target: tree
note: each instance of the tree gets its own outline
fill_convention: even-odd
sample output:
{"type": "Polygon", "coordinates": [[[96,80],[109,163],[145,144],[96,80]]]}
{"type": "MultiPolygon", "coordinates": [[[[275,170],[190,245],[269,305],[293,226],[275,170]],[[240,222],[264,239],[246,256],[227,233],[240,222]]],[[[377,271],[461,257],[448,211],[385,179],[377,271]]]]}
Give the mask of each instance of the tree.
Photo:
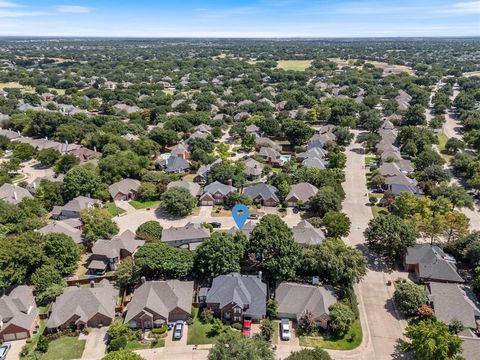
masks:
{"type": "Polygon", "coordinates": [[[405,115],[406,121],[408,125],[424,125],[426,124],[426,120],[425,109],[422,105],[418,104],[413,104],[415,105],[410,106],[405,115]]]}
{"type": "Polygon", "coordinates": [[[269,319],[276,319],[278,316],[278,303],[275,299],[271,298],[267,300],[266,307],[266,314],[269,319]]]}
{"type": "Polygon", "coordinates": [[[96,240],[101,239],[110,239],[114,235],[118,233],[119,229],[116,223],[111,220],[111,215],[106,209],[96,208],[91,209],[86,209],[81,211],[81,219],[84,225],[84,229],[85,233],[84,240],[87,246],[91,246],[96,240]]]}
{"type": "Polygon", "coordinates": [[[343,170],[345,168],[347,159],[346,155],[342,152],[338,151],[331,151],[328,155],[328,161],[329,159],[328,167],[332,169],[341,169],[343,170]]]}
{"type": "Polygon", "coordinates": [[[149,159],[145,156],[140,156],[130,150],[125,151],[121,151],[115,154],[102,157],[99,162],[98,167],[103,178],[108,182],[112,182],[124,178],[132,178],[139,179],[149,164],[149,159]]]}
{"type": "Polygon", "coordinates": [[[186,216],[190,214],[193,210],[197,204],[197,199],[193,196],[190,193],[187,189],[178,187],[172,187],[162,194],[161,198],[162,202],[161,207],[163,208],[170,214],[178,216],[186,216]]]}
{"type": "Polygon", "coordinates": [[[40,183],[35,194],[35,198],[39,200],[43,205],[47,211],[51,211],[54,206],[60,206],[64,204],[63,195],[63,186],[62,182],[43,179],[40,183]]]}
{"type": "Polygon", "coordinates": [[[464,236],[468,234],[469,227],[470,223],[469,222],[469,218],[463,213],[456,210],[448,212],[445,216],[445,225],[447,238],[447,242],[453,240],[457,239],[464,236]]]}
{"type": "Polygon", "coordinates": [[[333,187],[325,186],[320,188],[316,195],[310,200],[310,210],[318,216],[323,217],[327,212],[332,211],[339,211],[341,208],[341,204],[342,200],[333,187]]]}
{"type": "Polygon", "coordinates": [[[252,199],[246,195],[238,192],[232,192],[227,196],[225,204],[228,208],[232,208],[237,204],[243,204],[248,206],[252,204],[252,199]]]}
{"type": "Polygon", "coordinates": [[[213,278],[220,275],[232,272],[240,272],[240,263],[243,257],[245,250],[244,248],[246,241],[245,237],[241,234],[233,235],[226,233],[218,232],[214,232],[210,238],[202,243],[197,249],[195,256],[195,266],[202,274],[208,278],[213,278]]]}
{"type": "Polygon", "coordinates": [[[284,360],[333,360],[330,356],[326,351],[319,347],[316,347],[312,349],[306,349],[306,348],[299,351],[293,352],[284,360]]]}
{"type": "Polygon", "coordinates": [[[419,308],[426,303],[427,299],[425,294],[424,287],[408,281],[398,281],[395,286],[395,291],[393,297],[395,303],[400,312],[407,316],[414,316],[419,308]]]}
{"type": "Polygon", "coordinates": [[[348,236],[350,232],[351,221],[346,214],[336,211],[330,211],[325,214],[322,220],[322,222],[326,229],[328,237],[332,237],[337,238],[348,236]]]}
{"type": "Polygon", "coordinates": [[[435,188],[432,194],[435,198],[443,197],[448,199],[452,205],[452,209],[466,207],[473,210],[473,198],[468,193],[462,186],[454,185],[440,185],[439,187],[435,188]]]}
{"type": "Polygon", "coordinates": [[[254,134],[246,134],[242,137],[241,144],[242,148],[246,150],[246,151],[250,151],[254,149],[255,145],[255,139],[256,139],[254,134]]]}
{"type": "Polygon", "coordinates": [[[144,358],[130,350],[117,350],[119,351],[114,351],[109,353],[102,358],[102,360],[145,360],[145,358],[144,358]]]}
{"type": "Polygon", "coordinates": [[[24,162],[29,160],[33,157],[34,157],[36,153],[36,149],[32,146],[30,144],[24,143],[16,142],[13,146],[12,157],[19,160],[20,162],[24,162]]]}
{"type": "Polygon", "coordinates": [[[302,315],[298,321],[298,329],[300,334],[302,334],[306,335],[310,334],[315,330],[316,326],[316,325],[313,314],[311,311],[307,309],[302,315]]]}
{"type": "Polygon", "coordinates": [[[63,183],[64,183],[64,200],[68,201],[78,196],[86,196],[88,195],[93,196],[99,190],[101,183],[100,177],[94,169],[90,167],[84,166],[77,166],[73,168],[65,175],[63,183]]]}
{"type": "Polygon", "coordinates": [[[270,318],[266,318],[261,321],[260,330],[260,335],[264,340],[269,341],[271,340],[274,333],[275,322],[269,319],[270,318]]]}
{"type": "Polygon", "coordinates": [[[75,166],[79,164],[80,160],[75,156],[71,154],[64,154],[57,160],[55,164],[54,171],[57,174],[61,173],[65,174],[66,173],[75,166]]]}
{"type": "Polygon", "coordinates": [[[224,184],[227,184],[229,180],[232,180],[232,185],[238,188],[242,186],[245,182],[244,167],[243,163],[239,162],[234,163],[225,161],[219,163],[212,166],[209,172],[207,183],[209,184],[215,181],[218,181],[224,184]]]}
{"type": "Polygon", "coordinates": [[[285,136],[289,141],[292,146],[297,146],[303,144],[314,135],[314,130],[310,126],[305,123],[301,121],[295,120],[290,120],[284,122],[282,126],[285,136]]]}
{"type": "Polygon", "coordinates": [[[394,215],[385,215],[381,214],[369,222],[368,228],[364,231],[364,235],[369,248],[378,255],[384,258],[388,264],[392,265],[394,261],[399,260],[404,253],[407,247],[412,246],[416,243],[417,232],[414,226],[404,221],[400,218],[394,215]]]}
{"type": "Polygon", "coordinates": [[[260,337],[252,337],[254,338],[244,337],[240,333],[233,332],[226,332],[219,337],[214,346],[210,349],[208,357],[209,360],[274,360],[274,355],[268,343],[260,337]]]}
{"type": "Polygon", "coordinates": [[[349,286],[360,281],[366,275],[367,267],[367,260],[361,251],[348,246],[340,239],[327,238],[322,244],[311,246],[305,249],[303,255],[303,261],[301,269],[305,274],[312,275],[316,275],[320,277],[322,282],[331,284],[335,286],[349,286]]]}
{"type": "Polygon", "coordinates": [[[330,325],[334,334],[340,337],[344,336],[350,329],[352,325],[355,320],[355,315],[349,305],[339,302],[334,304],[329,307],[329,315],[331,319],[330,325]]]}
{"type": "Polygon", "coordinates": [[[148,200],[155,199],[158,195],[157,188],[155,184],[148,182],[142,182],[138,191],[139,197],[143,200],[148,200]]]}
{"type": "Polygon", "coordinates": [[[111,324],[107,332],[108,338],[108,351],[117,351],[122,349],[126,346],[128,341],[127,336],[129,329],[128,324],[122,322],[117,320],[112,323],[111,324]]]}
{"type": "Polygon", "coordinates": [[[116,269],[115,274],[120,285],[124,288],[129,288],[133,286],[137,283],[138,279],[138,273],[132,257],[127,257],[122,260],[116,269]]]}
{"type": "Polygon", "coordinates": [[[43,166],[48,167],[53,166],[58,159],[59,159],[61,155],[59,151],[56,150],[51,148],[46,148],[48,149],[43,149],[37,152],[36,157],[36,158],[43,166]]]}
{"type": "Polygon", "coordinates": [[[453,138],[449,138],[446,143],[445,146],[445,150],[448,154],[453,155],[455,155],[459,150],[463,150],[465,146],[465,144],[461,139],[453,138]]]}
{"type": "Polygon", "coordinates": [[[273,279],[287,279],[294,276],[296,267],[300,259],[300,248],[293,238],[293,234],[291,230],[278,216],[269,214],[264,216],[251,232],[247,249],[249,253],[255,254],[259,265],[262,269],[267,271],[273,279]]]}
{"type": "Polygon", "coordinates": [[[143,240],[150,241],[161,240],[162,231],[163,229],[159,222],[155,220],[151,220],[144,223],[139,226],[136,231],[136,237],[143,240]]]}
{"type": "Polygon", "coordinates": [[[182,278],[190,274],[194,264],[194,253],[187,249],[175,248],[161,242],[155,241],[148,242],[137,251],[135,255],[135,262],[139,273],[145,276],[153,278],[182,278]]]}
{"type": "Polygon", "coordinates": [[[422,171],[428,167],[434,165],[442,165],[446,162],[445,161],[436,151],[430,149],[426,149],[421,152],[414,160],[415,168],[418,171],[422,171]]]}
{"type": "Polygon", "coordinates": [[[60,272],[53,265],[49,264],[45,264],[40,267],[33,273],[31,278],[31,282],[34,287],[36,291],[36,296],[39,302],[43,302],[50,299],[52,295],[52,290],[54,290],[53,292],[59,292],[55,295],[60,295],[63,291],[66,284],[60,272]]]}
{"type": "Polygon", "coordinates": [[[457,335],[453,334],[449,331],[448,325],[434,320],[424,320],[426,321],[411,322],[406,329],[405,336],[410,340],[401,344],[403,352],[411,352],[416,360],[461,360],[462,341],[457,335]]]}
{"type": "Polygon", "coordinates": [[[52,233],[45,236],[45,241],[43,247],[44,254],[51,259],[55,267],[60,273],[63,276],[70,274],[77,268],[77,264],[80,259],[80,250],[71,237],[60,233],[52,233]]]}
{"type": "Polygon", "coordinates": [[[167,146],[170,146],[175,145],[178,141],[178,136],[176,131],[170,129],[154,128],[149,134],[150,139],[151,139],[161,145],[164,150],[167,146]]]}

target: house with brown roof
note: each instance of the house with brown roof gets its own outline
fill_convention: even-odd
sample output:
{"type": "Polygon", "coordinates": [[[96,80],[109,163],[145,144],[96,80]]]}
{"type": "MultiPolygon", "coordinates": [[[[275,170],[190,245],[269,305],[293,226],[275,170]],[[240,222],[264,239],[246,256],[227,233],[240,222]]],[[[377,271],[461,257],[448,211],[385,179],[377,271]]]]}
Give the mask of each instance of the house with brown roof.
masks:
{"type": "Polygon", "coordinates": [[[131,179],[127,178],[128,179],[123,179],[117,182],[110,185],[109,188],[109,192],[111,196],[114,201],[127,201],[132,199],[136,199],[138,196],[138,192],[141,185],[140,181],[135,179],[131,179]]]}
{"type": "Polygon", "coordinates": [[[191,154],[189,150],[187,145],[183,143],[179,143],[172,148],[171,152],[171,156],[175,156],[180,158],[184,160],[188,160],[191,159],[191,154]]]}
{"type": "Polygon", "coordinates": [[[92,280],[89,287],[83,287],[71,286],[67,287],[61,295],[57,297],[52,307],[51,313],[46,325],[47,331],[52,331],[63,330],[69,328],[82,329],[86,327],[97,327],[110,325],[115,316],[115,307],[119,291],[107,280],[104,279],[96,285],[92,280]]]}
{"type": "Polygon", "coordinates": [[[227,198],[231,193],[236,191],[237,189],[231,185],[231,180],[228,185],[223,184],[217,181],[216,181],[204,187],[204,191],[200,198],[200,204],[203,206],[211,206],[215,205],[224,204],[227,198]]]}
{"type": "Polygon", "coordinates": [[[0,341],[10,341],[23,339],[31,337],[36,327],[40,322],[38,311],[33,294],[32,290],[29,286],[21,285],[16,287],[7,295],[2,296],[0,299],[0,341]]]}
{"type": "Polygon", "coordinates": [[[130,230],[126,230],[122,234],[114,236],[111,240],[97,240],[92,248],[91,260],[88,266],[89,272],[93,274],[103,274],[107,271],[114,271],[120,261],[126,257],[131,256],[137,251],[137,249],[144,245],[145,241],[137,240],[134,233],[130,230]]]}
{"type": "Polygon", "coordinates": [[[159,327],[168,322],[174,322],[180,320],[185,321],[191,316],[192,310],[193,282],[187,281],[172,280],[162,281],[146,281],[142,278],[142,283],[134,292],[130,303],[128,303],[125,321],[131,329],[149,329],[159,327]]]}
{"type": "Polygon", "coordinates": [[[318,191],[318,188],[311,184],[307,183],[299,183],[291,186],[291,191],[287,194],[286,199],[288,206],[295,207],[300,205],[298,204],[304,205],[308,203],[312,197],[316,195],[318,191]]]}
{"type": "Polygon", "coordinates": [[[259,162],[252,158],[248,158],[244,163],[245,167],[244,169],[244,173],[249,180],[254,180],[260,178],[262,174],[264,168],[263,164],[259,162]]]}
{"type": "Polygon", "coordinates": [[[84,147],[80,147],[80,148],[72,150],[69,153],[79,159],[81,163],[86,162],[94,158],[99,158],[103,155],[101,153],[84,147]]]}
{"type": "Polygon", "coordinates": [[[252,185],[244,188],[244,194],[250,198],[254,203],[259,204],[266,206],[272,206],[272,207],[276,206],[280,203],[280,199],[277,195],[278,190],[274,186],[267,184],[261,183],[259,184],[252,185]]]}

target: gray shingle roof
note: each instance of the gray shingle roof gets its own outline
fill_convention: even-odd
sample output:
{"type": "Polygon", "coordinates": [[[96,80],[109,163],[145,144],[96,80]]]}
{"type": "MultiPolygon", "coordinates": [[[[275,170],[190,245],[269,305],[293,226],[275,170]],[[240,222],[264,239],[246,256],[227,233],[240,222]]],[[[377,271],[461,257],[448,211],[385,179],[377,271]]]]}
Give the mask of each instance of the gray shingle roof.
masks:
{"type": "Polygon", "coordinates": [[[244,194],[253,199],[257,198],[259,196],[263,199],[265,200],[272,199],[278,202],[280,201],[277,195],[276,196],[277,190],[274,186],[267,184],[259,183],[261,184],[257,184],[249,186],[244,189],[244,194]]]}
{"type": "Polygon", "coordinates": [[[286,200],[289,201],[289,199],[294,199],[303,201],[304,203],[308,201],[318,192],[318,187],[317,189],[314,185],[307,183],[299,183],[291,186],[291,188],[290,192],[286,195],[286,200]]]}
{"type": "Polygon", "coordinates": [[[42,234],[58,233],[67,235],[67,236],[71,237],[73,241],[78,244],[82,243],[82,231],[76,228],[71,226],[68,222],[62,221],[54,221],[39,229],[38,232],[42,234]]]}
{"type": "Polygon", "coordinates": [[[166,281],[148,281],[138,287],[134,292],[132,300],[127,307],[127,313],[124,321],[127,323],[137,316],[146,313],[160,315],[167,320],[170,312],[175,309],[178,308],[190,314],[191,313],[193,289],[193,282],[174,280],[166,281]]]}
{"type": "Polygon", "coordinates": [[[245,168],[244,173],[248,176],[259,176],[262,174],[263,168],[263,164],[262,164],[254,159],[250,158],[245,161],[245,168]]]}
{"type": "Polygon", "coordinates": [[[99,313],[109,318],[113,319],[115,314],[115,309],[116,299],[118,295],[118,291],[107,280],[103,280],[93,287],[86,287],[80,288],[73,286],[68,287],[64,290],[63,294],[58,297],[52,307],[52,312],[46,326],[49,329],[57,328],[65,324],[75,315],[79,317],[78,321],[86,323],[94,316],[99,313]]]}
{"type": "Polygon", "coordinates": [[[167,159],[160,162],[160,166],[167,172],[181,172],[186,170],[190,168],[190,166],[189,162],[179,157],[175,156],[172,155],[167,159]]]}
{"type": "Polygon", "coordinates": [[[180,180],[171,182],[167,185],[167,190],[173,187],[177,187],[184,188],[188,190],[192,196],[198,196],[200,192],[200,185],[196,183],[189,181],[180,180]]]}
{"type": "Polygon", "coordinates": [[[305,312],[307,310],[311,311],[315,318],[325,314],[329,314],[328,308],[337,301],[332,286],[319,286],[295,283],[287,282],[280,283],[275,292],[275,297],[278,302],[278,312],[280,317],[286,317],[299,320],[305,312]]]}
{"type": "Polygon", "coordinates": [[[33,199],[33,197],[28,190],[18,186],[5,183],[0,188],[0,200],[3,200],[11,204],[17,204],[21,202],[25,198],[33,199]]]}
{"type": "Polygon", "coordinates": [[[249,305],[248,309],[244,313],[244,315],[258,318],[266,315],[266,303],[267,287],[258,276],[242,275],[238,273],[232,273],[225,275],[221,275],[213,279],[212,285],[207,294],[206,303],[218,303],[221,308],[233,302],[242,307],[249,305]]]}
{"type": "Polygon", "coordinates": [[[104,256],[108,258],[113,258],[120,257],[121,250],[125,250],[130,254],[132,254],[140,247],[144,245],[145,241],[135,239],[135,234],[129,230],[125,230],[122,234],[114,236],[111,240],[97,240],[92,248],[92,254],[99,256],[104,256]]]}
{"type": "Polygon", "coordinates": [[[0,328],[0,333],[8,327],[8,326],[13,325],[17,326],[23,329],[31,329],[37,314],[38,313],[31,288],[25,285],[20,285],[15,288],[7,295],[2,296],[0,299],[0,318],[3,322],[3,328],[0,328]]]}
{"type": "Polygon", "coordinates": [[[162,231],[162,236],[161,240],[165,242],[178,241],[183,240],[206,239],[210,238],[210,234],[209,230],[204,227],[200,224],[187,223],[185,226],[177,227],[164,228],[162,231]]]}
{"type": "Polygon", "coordinates": [[[128,194],[132,192],[137,192],[141,185],[140,181],[134,179],[126,178],[128,179],[123,179],[117,182],[110,185],[109,188],[109,192],[112,198],[116,196],[119,193],[127,195],[128,194]]]}
{"type": "Polygon", "coordinates": [[[437,246],[433,246],[429,244],[418,244],[413,247],[408,247],[404,262],[408,265],[414,265],[418,264],[420,278],[440,281],[463,282],[464,281],[457,272],[456,261],[451,257],[447,255],[437,246]]]}
{"type": "Polygon", "coordinates": [[[311,224],[305,220],[302,220],[296,225],[292,229],[294,239],[298,244],[307,246],[320,244],[325,240],[325,235],[321,229],[317,229],[311,224]]]}
{"type": "Polygon", "coordinates": [[[237,189],[235,187],[228,185],[223,184],[218,181],[216,181],[204,187],[204,194],[207,193],[213,194],[218,193],[220,193],[225,196],[232,192],[235,192],[237,189]]]}

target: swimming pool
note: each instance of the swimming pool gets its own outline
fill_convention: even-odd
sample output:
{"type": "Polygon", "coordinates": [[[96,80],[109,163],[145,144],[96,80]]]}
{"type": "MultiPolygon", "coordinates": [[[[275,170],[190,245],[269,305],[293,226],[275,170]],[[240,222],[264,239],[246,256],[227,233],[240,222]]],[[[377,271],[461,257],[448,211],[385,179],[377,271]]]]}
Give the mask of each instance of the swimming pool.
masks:
{"type": "Polygon", "coordinates": [[[164,160],[167,160],[171,155],[170,153],[164,153],[159,156],[164,160]]]}
{"type": "Polygon", "coordinates": [[[280,159],[282,162],[286,162],[290,161],[291,157],[291,155],[282,155],[281,154],[280,159]]]}

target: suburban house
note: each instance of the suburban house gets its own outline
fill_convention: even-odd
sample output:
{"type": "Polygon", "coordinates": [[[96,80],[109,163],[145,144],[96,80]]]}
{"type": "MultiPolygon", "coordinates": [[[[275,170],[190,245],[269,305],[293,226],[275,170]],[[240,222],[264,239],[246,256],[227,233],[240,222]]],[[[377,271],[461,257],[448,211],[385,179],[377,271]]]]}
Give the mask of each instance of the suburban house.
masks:
{"type": "Polygon", "coordinates": [[[0,299],[0,341],[9,341],[23,339],[31,337],[35,329],[40,322],[38,311],[32,291],[30,287],[25,285],[21,285],[16,287],[7,295],[2,296],[0,299]]]}
{"type": "Polygon", "coordinates": [[[301,220],[297,225],[293,226],[292,230],[294,239],[300,246],[308,246],[321,244],[325,239],[326,236],[322,230],[314,227],[312,224],[305,220],[301,220]]]}
{"type": "Polygon", "coordinates": [[[434,281],[450,283],[463,283],[464,281],[457,271],[456,260],[452,257],[446,254],[437,246],[426,244],[417,244],[412,247],[408,247],[404,260],[404,266],[406,270],[414,273],[417,278],[427,281],[434,281]]]}
{"type": "Polygon", "coordinates": [[[245,129],[246,133],[252,134],[256,134],[255,135],[259,133],[260,129],[256,125],[252,124],[250,125],[248,125],[245,129]]]}
{"type": "Polygon", "coordinates": [[[102,155],[101,153],[84,147],[81,147],[68,152],[72,155],[76,157],[80,160],[81,163],[86,162],[94,158],[98,158],[102,155]]]}
{"type": "Polygon", "coordinates": [[[194,181],[198,183],[205,183],[207,180],[210,170],[213,166],[222,162],[222,159],[218,159],[213,162],[214,163],[203,165],[201,165],[197,171],[195,176],[194,181]]]}
{"type": "Polygon", "coordinates": [[[95,207],[102,207],[103,205],[102,201],[83,196],[78,196],[67,203],[63,206],[54,206],[52,213],[52,217],[58,220],[74,218],[80,218],[80,211],[87,209],[91,209],[95,207]]]}
{"type": "Polygon", "coordinates": [[[254,203],[260,204],[266,206],[270,206],[275,207],[281,202],[277,195],[277,190],[274,186],[267,184],[261,183],[259,184],[252,185],[244,188],[244,194],[250,198],[251,198],[254,203]]]}
{"type": "Polygon", "coordinates": [[[201,192],[201,189],[199,184],[194,182],[181,180],[176,180],[178,181],[174,181],[170,182],[167,186],[167,190],[173,187],[177,187],[184,188],[188,190],[192,196],[196,197],[200,196],[201,192]]]}
{"type": "Polygon", "coordinates": [[[108,326],[114,319],[116,302],[118,295],[118,290],[108,280],[104,279],[96,285],[92,280],[89,287],[83,287],[71,286],[67,287],[61,295],[57,297],[52,307],[51,313],[46,325],[47,331],[55,331],[70,328],[82,329],[86,327],[91,327],[108,326]]]}
{"type": "Polygon", "coordinates": [[[71,220],[75,221],[77,219],[68,219],[66,220],[54,221],[39,229],[38,228],[38,232],[45,235],[53,233],[58,233],[66,235],[72,238],[73,241],[77,244],[81,244],[83,240],[82,235],[82,230],[80,229],[81,225],[81,221],[77,220],[80,222],[80,227],[76,227],[71,222],[71,220]]]}
{"type": "Polygon", "coordinates": [[[278,303],[278,318],[287,318],[298,322],[307,311],[311,312],[314,320],[317,325],[325,329],[327,328],[330,319],[329,314],[329,307],[337,302],[333,287],[328,285],[320,286],[288,282],[281,282],[275,290],[275,298],[278,303]]]}
{"type": "Polygon", "coordinates": [[[245,161],[244,165],[245,165],[244,173],[248,179],[253,180],[260,178],[262,174],[264,168],[263,164],[255,160],[255,159],[250,158],[245,161]]]}
{"type": "Polygon", "coordinates": [[[480,307],[472,291],[464,285],[459,284],[447,283],[430,282],[425,286],[429,304],[434,310],[436,319],[450,325],[454,319],[462,322],[467,332],[472,331],[480,337],[480,307]]]}
{"type": "Polygon", "coordinates": [[[174,322],[178,320],[186,321],[191,316],[193,289],[193,282],[176,280],[158,281],[147,281],[142,277],[140,286],[134,290],[131,302],[127,306],[127,312],[125,317],[125,321],[132,329],[147,329],[159,327],[168,322],[174,322]]]}
{"type": "Polygon", "coordinates": [[[144,245],[145,241],[135,239],[135,234],[129,230],[125,230],[122,234],[114,236],[111,240],[97,240],[92,248],[92,252],[90,264],[88,266],[89,272],[96,275],[103,274],[107,271],[114,271],[121,259],[133,255],[137,249],[144,245]]]}
{"type": "Polygon", "coordinates": [[[30,193],[34,195],[36,192],[42,181],[45,180],[53,182],[63,182],[64,176],[63,174],[57,174],[59,175],[54,175],[39,177],[35,178],[30,184],[28,184],[26,188],[30,193]]]}
{"type": "Polygon", "coordinates": [[[184,160],[188,160],[191,158],[191,154],[189,150],[187,145],[183,143],[179,143],[172,148],[171,152],[171,156],[179,157],[180,158],[184,160]]]}
{"type": "Polygon", "coordinates": [[[261,157],[268,163],[273,164],[277,164],[281,163],[281,158],[280,160],[281,155],[278,151],[272,148],[268,147],[263,147],[259,150],[258,155],[261,157]]]}
{"type": "Polygon", "coordinates": [[[263,147],[268,147],[273,149],[277,151],[281,151],[281,146],[277,143],[270,139],[266,137],[260,137],[255,139],[256,149],[259,150],[263,147]]]}
{"type": "Polygon", "coordinates": [[[26,189],[13,184],[4,183],[0,188],[0,199],[8,203],[15,205],[20,203],[24,198],[30,199],[34,199],[30,192],[26,189]]]}
{"type": "Polygon", "coordinates": [[[313,147],[304,152],[299,153],[295,156],[298,161],[302,161],[306,159],[316,157],[322,159],[326,157],[327,153],[323,148],[319,147],[313,147]]]}
{"type": "Polygon", "coordinates": [[[189,169],[190,169],[190,163],[182,158],[180,157],[175,156],[171,155],[168,159],[162,160],[159,164],[160,168],[164,170],[165,172],[170,173],[182,173],[189,169]]]}
{"type": "Polygon", "coordinates": [[[313,135],[309,140],[307,144],[307,149],[316,148],[316,147],[325,148],[325,147],[329,142],[333,142],[336,140],[336,136],[331,132],[328,129],[324,131],[324,132],[313,135]]]}
{"type": "Polygon", "coordinates": [[[220,316],[221,320],[228,323],[241,322],[244,316],[250,317],[254,320],[261,320],[266,314],[266,307],[267,287],[261,278],[261,272],[258,276],[252,275],[242,275],[238,273],[232,273],[225,275],[221,275],[214,278],[211,287],[203,290],[203,296],[199,301],[212,310],[216,315],[220,316]]]}
{"type": "Polygon", "coordinates": [[[396,102],[397,101],[399,111],[400,110],[408,110],[412,98],[408,93],[403,90],[399,90],[398,93],[398,94],[395,98],[396,102]]]}
{"type": "Polygon", "coordinates": [[[179,247],[188,248],[192,250],[194,249],[201,243],[209,238],[210,238],[210,231],[201,224],[197,223],[196,224],[188,222],[185,226],[177,227],[164,228],[162,231],[161,241],[167,244],[175,247],[179,247]]]}
{"type": "Polygon", "coordinates": [[[234,235],[238,232],[240,232],[247,237],[251,236],[250,235],[250,234],[256,225],[256,223],[250,220],[245,223],[241,231],[235,226],[227,230],[226,232],[230,234],[234,235]]]}
{"type": "Polygon", "coordinates": [[[194,127],[193,129],[196,131],[204,133],[210,134],[212,130],[212,127],[209,125],[205,124],[201,124],[199,125],[194,127]]]}
{"type": "Polygon", "coordinates": [[[139,180],[132,179],[126,178],[128,179],[123,179],[117,182],[110,185],[109,188],[109,192],[111,196],[114,201],[127,201],[138,197],[138,192],[141,185],[139,180]]]}
{"type": "Polygon", "coordinates": [[[311,168],[326,169],[327,165],[326,161],[324,159],[317,157],[311,157],[302,161],[302,164],[304,167],[311,168]]]}
{"type": "Polygon", "coordinates": [[[214,205],[223,204],[230,193],[235,192],[237,189],[231,185],[231,180],[229,185],[223,184],[217,181],[216,181],[204,187],[204,191],[200,198],[200,204],[204,206],[210,206],[214,205]]]}
{"type": "Polygon", "coordinates": [[[318,188],[311,184],[307,183],[299,183],[291,186],[291,191],[287,194],[286,199],[288,206],[295,207],[307,204],[311,198],[317,194],[318,188]]]}
{"type": "Polygon", "coordinates": [[[398,175],[390,176],[386,177],[384,187],[388,190],[392,192],[392,194],[397,195],[401,194],[403,192],[409,192],[414,195],[419,195],[423,194],[422,190],[417,186],[417,181],[414,179],[409,178],[409,177],[402,173],[396,174],[398,175]]]}

